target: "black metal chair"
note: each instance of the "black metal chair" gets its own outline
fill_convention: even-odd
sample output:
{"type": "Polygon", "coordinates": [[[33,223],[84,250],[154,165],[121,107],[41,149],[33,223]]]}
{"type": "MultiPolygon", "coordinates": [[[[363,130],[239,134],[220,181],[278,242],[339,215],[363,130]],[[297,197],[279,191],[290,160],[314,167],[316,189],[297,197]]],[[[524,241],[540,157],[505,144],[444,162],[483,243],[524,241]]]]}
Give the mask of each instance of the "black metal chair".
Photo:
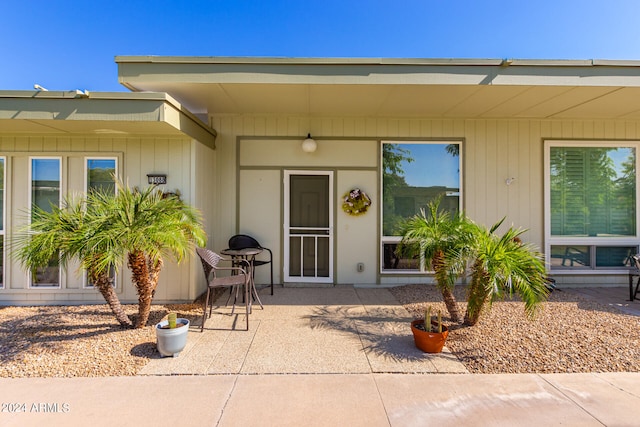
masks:
{"type": "Polygon", "coordinates": [[[215,288],[231,288],[231,294],[235,289],[235,297],[233,302],[232,315],[234,312],[239,288],[242,287],[245,293],[244,298],[246,313],[246,329],[249,330],[249,316],[250,312],[249,295],[249,276],[245,269],[237,266],[229,267],[221,267],[218,265],[220,261],[227,261],[214,252],[204,248],[196,248],[196,251],[201,260],[206,281],[207,281],[207,294],[203,306],[203,315],[202,319],[201,332],[203,331],[205,321],[207,317],[207,306],[209,306],[209,317],[211,316],[213,307],[213,294],[212,290],[215,288]],[[232,275],[223,277],[218,277],[219,271],[229,271],[232,275]]]}
{"type": "Polygon", "coordinates": [[[274,292],[272,251],[268,248],[263,247],[256,239],[248,235],[239,234],[232,236],[229,240],[229,249],[240,250],[238,249],[255,248],[261,249],[268,252],[268,260],[260,259],[255,259],[253,262],[254,268],[253,273],[255,277],[255,267],[269,264],[270,268],[270,284],[271,296],[274,292]]]}
{"type": "Polygon", "coordinates": [[[629,285],[630,301],[634,301],[637,297],[638,293],[640,290],[640,254],[635,254],[631,258],[632,265],[629,271],[629,285]],[[634,292],[634,279],[633,281],[634,276],[638,276],[634,292]]]}

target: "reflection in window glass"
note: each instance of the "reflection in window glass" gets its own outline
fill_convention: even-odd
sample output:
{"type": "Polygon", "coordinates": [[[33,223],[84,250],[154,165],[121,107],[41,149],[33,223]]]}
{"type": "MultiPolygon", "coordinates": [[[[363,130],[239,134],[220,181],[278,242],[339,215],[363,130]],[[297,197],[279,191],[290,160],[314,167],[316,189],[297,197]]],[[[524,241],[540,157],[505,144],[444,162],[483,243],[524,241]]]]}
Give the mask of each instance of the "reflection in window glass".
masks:
{"type": "Polygon", "coordinates": [[[87,159],[87,191],[96,190],[104,192],[115,193],[116,159],[94,158],[92,159],[87,159]]]}
{"type": "MultiPolygon", "coordinates": [[[[112,158],[86,158],[86,183],[87,193],[94,191],[99,191],[105,194],[115,194],[116,189],[115,180],[117,176],[116,159],[112,158]]],[[[111,266],[109,276],[112,286],[116,286],[115,268],[111,266]]],[[[93,289],[94,285],[85,272],[85,287],[93,289]]]]}
{"type": "Polygon", "coordinates": [[[4,206],[5,196],[4,192],[5,184],[5,159],[0,157],[0,288],[4,288],[4,206]]]}
{"type": "Polygon", "coordinates": [[[548,202],[550,215],[546,220],[549,227],[550,261],[552,268],[595,269],[603,268],[616,269],[626,269],[629,256],[637,251],[637,211],[636,178],[637,174],[636,145],[631,143],[618,145],[608,144],[599,145],[559,142],[548,143],[548,202]]]}
{"type": "Polygon", "coordinates": [[[417,214],[436,198],[441,197],[440,209],[450,211],[453,215],[460,209],[460,142],[429,142],[409,143],[383,142],[382,147],[382,259],[382,271],[404,270],[409,271],[416,270],[425,271],[425,262],[418,259],[408,259],[394,250],[401,238],[399,228],[403,221],[417,214]]]}
{"type": "Polygon", "coordinates": [[[550,148],[551,232],[551,236],[636,236],[636,190],[635,149],[631,147],[559,147],[550,148]]]}
{"type": "MultiPolygon", "coordinates": [[[[33,158],[31,161],[31,194],[32,214],[33,216],[33,209],[37,207],[47,212],[52,212],[52,206],[59,206],[60,200],[60,189],[61,163],[60,159],[40,158],[33,158]]],[[[60,282],[59,278],[60,274],[58,255],[51,259],[46,267],[38,268],[32,276],[32,287],[59,287],[60,282]]]]}

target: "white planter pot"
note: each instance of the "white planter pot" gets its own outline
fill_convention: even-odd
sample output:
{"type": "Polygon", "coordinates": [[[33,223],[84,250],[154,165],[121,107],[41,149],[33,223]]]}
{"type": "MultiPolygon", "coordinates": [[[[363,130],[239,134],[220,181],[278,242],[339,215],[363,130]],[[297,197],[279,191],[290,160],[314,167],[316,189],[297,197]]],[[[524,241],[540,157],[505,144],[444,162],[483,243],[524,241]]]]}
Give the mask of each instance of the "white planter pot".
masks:
{"type": "Polygon", "coordinates": [[[176,321],[177,324],[183,324],[184,326],[173,328],[175,329],[161,329],[168,324],[167,320],[161,322],[156,325],[157,349],[163,357],[168,356],[176,357],[185,348],[190,323],[188,319],[182,318],[178,318],[176,321]]]}

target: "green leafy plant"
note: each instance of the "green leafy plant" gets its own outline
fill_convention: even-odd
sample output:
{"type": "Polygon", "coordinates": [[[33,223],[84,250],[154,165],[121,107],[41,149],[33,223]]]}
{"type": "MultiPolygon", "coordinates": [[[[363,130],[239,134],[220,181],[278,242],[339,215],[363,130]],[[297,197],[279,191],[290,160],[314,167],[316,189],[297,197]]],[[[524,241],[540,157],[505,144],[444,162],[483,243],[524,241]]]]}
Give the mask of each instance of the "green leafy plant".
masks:
{"type": "Polygon", "coordinates": [[[526,230],[510,228],[502,236],[496,232],[504,220],[504,218],[489,228],[471,223],[471,238],[465,247],[457,250],[454,257],[459,261],[471,261],[470,282],[468,289],[468,302],[464,323],[468,325],[476,325],[483,311],[490,309],[492,301],[517,294],[524,303],[526,315],[533,317],[539,307],[539,303],[546,300],[549,292],[546,283],[546,271],[542,256],[532,245],[524,244],[519,236],[526,230]]]}
{"type": "Polygon", "coordinates": [[[81,267],[86,269],[90,278],[106,300],[122,326],[128,326],[132,323],[123,310],[111,284],[110,271],[119,269],[126,258],[138,296],[138,315],[134,327],[141,327],[146,324],[165,257],[172,256],[179,262],[192,250],[195,244],[203,246],[207,243],[200,213],[182,201],[178,196],[167,196],[154,186],[141,190],[117,182],[117,194],[95,191],[83,197],[69,198],[60,208],[53,206],[51,213],[34,207],[30,228],[22,231],[16,241],[16,254],[20,263],[30,271],[47,264],[52,257],[59,257],[61,266],[74,258],[80,259],[81,267]]]}
{"type": "Polygon", "coordinates": [[[421,255],[429,261],[434,272],[435,285],[441,293],[452,322],[459,322],[461,317],[457,302],[453,292],[456,278],[464,271],[465,260],[451,255],[465,245],[469,237],[468,220],[461,214],[453,215],[447,211],[439,210],[441,197],[439,197],[428,204],[426,212],[423,208],[418,214],[408,220],[402,225],[401,232],[403,238],[398,250],[405,256],[412,256],[421,255]]]}

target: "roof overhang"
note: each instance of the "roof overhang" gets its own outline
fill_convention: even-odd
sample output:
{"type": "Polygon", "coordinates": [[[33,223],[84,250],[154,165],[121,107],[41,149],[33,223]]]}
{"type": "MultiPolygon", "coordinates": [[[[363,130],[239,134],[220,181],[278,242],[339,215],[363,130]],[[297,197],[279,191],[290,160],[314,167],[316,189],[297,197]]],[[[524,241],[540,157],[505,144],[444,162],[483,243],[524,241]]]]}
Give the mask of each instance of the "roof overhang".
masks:
{"type": "Polygon", "coordinates": [[[481,118],[560,118],[640,119],[640,61],[574,60],[414,59],[256,58],[120,56],[116,58],[120,83],[134,91],[166,91],[195,113],[222,114],[272,114],[337,115],[379,117],[481,118]]]}
{"type": "Polygon", "coordinates": [[[0,91],[0,130],[4,133],[56,134],[87,134],[121,136],[145,135],[186,136],[195,139],[208,146],[215,148],[216,132],[173,98],[165,93],[146,93],[59,91],[0,91]]]}

